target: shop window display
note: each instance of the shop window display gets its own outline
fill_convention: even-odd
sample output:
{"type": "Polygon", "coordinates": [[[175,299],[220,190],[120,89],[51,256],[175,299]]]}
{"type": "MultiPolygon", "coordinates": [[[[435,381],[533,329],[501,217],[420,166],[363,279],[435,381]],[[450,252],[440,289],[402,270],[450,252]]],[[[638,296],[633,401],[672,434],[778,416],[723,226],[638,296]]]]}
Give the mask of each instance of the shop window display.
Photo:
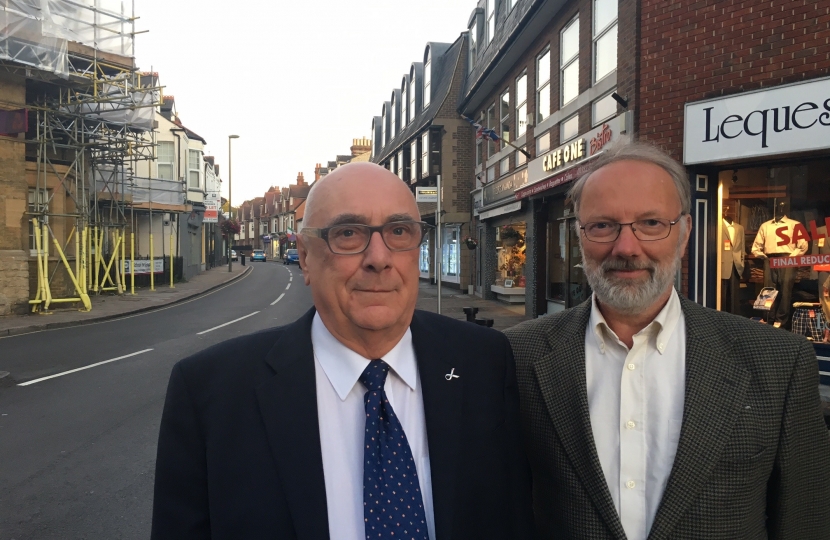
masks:
{"type": "Polygon", "coordinates": [[[512,282],[513,287],[524,287],[526,282],[525,272],[526,256],[526,245],[525,241],[526,231],[526,223],[519,222],[497,228],[497,261],[496,286],[503,286],[512,282]]]}
{"type": "Polygon", "coordinates": [[[460,241],[459,228],[448,226],[443,229],[442,234],[443,238],[442,255],[442,275],[446,278],[458,278],[460,270],[460,241]]]}
{"type": "Polygon", "coordinates": [[[423,277],[429,277],[430,271],[430,236],[431,235],[427,234],[423,242],[420,246],[419,265],[419,270],[423,277]]]}
{"type": "Polygon", "coordinates": [[[830,165],[830,159],[788,166],[764,167],[722,171],[719,177],[722,195],[718,235],[720,242],[720,306],[722,310],[749,317],[801,334],[815,341],[825,341],[824,321],[830,320],[830,266],[818,255],[830,255],[830,239],[827,234],[830,221],[830,185],[825,177],[830,165]],[[756,302],[760,294],[772,292],[775,302],[756,302]]]}

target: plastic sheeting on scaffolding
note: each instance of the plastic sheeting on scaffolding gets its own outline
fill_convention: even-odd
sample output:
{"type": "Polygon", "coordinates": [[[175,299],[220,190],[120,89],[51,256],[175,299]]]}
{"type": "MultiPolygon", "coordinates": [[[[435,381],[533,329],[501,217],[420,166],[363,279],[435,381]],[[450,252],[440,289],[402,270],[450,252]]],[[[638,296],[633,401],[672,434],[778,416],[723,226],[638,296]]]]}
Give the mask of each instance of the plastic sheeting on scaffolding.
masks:
{"type": "Polygon", "coordinates": [[[133,57],[133,14],[127,12],[123,0],[87,0],[83,3],[71,0],[0,0],[0,58],[13,61],[65,77],[69,76],[68,41],[78,42],[101,51],[129,57],[133,57]]]}
{"type": "Polygon", "coordinates": [[[132,177],[133,185],[128,187],[132,196],[133,203],[137,204],[184,205],[186,196],[183,182],[161,179],[132,177]]]}

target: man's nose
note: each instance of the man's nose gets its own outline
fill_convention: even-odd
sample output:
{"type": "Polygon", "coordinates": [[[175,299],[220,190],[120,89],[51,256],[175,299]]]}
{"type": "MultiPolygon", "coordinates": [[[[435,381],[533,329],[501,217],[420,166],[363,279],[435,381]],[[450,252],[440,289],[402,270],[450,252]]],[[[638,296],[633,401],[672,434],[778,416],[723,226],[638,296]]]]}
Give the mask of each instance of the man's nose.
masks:
{"type": "Polygon", "coordinates": [[[385,243],[380,232],[375,231],[370,237],[369,244],[364,252],[364,266],[375,271],[381,271],[391,265],[391,252],[385,243]]]}
{"type": "Polygon", "coordinates": [[[642,253],[640,241],[637,239],[631,226],[622,224],[619,236],[614,243],[612,250],[613,255],[630,257],[639,255],[642,253]]]}

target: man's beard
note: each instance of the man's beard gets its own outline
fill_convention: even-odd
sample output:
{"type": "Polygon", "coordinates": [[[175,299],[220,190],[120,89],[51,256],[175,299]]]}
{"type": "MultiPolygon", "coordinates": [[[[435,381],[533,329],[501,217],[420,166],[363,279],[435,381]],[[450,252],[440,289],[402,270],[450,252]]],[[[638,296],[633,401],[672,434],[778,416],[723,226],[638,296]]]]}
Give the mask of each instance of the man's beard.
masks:
{"type": "Polygon", "coordinates": [[[633,315],[644,312],[654,305],[673,283],[681,264],[680,246],[672,259],[663,263],[657,260],[619,257],[611,257],[600,262],[587,258],[580,242],[580,249],[582,253],[583,267],[587,280],[598,300],[623,315],[633,315]],[[635,279],[629,278],[619,278],[608,274],[613,270],[639,270],[646,269],[649,275],[644,278],[635,279]]]}

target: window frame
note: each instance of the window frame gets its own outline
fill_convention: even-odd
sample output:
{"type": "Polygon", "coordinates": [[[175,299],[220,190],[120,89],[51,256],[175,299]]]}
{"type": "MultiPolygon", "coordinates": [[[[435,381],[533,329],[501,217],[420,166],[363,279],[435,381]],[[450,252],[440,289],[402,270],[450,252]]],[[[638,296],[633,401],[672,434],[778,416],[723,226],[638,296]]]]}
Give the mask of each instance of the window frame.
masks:
{"type": "Polygon", "coordinates": [[[516,139],[520,138],[526,134],[527,128],[528,105],[527,102],[527,70],[524,70],[515,80],[516,89],[515,106],[514,108],[516,116],[515,122],[516,130],[516,139]],[[520,81],[524,85],[523,92],[520,92],[520,81]],[[522,95],[523,93],[523,100],[519,101],[522,95]],[[524,108],[524,114],[521,113],[522,108],[524,108]]]}
{"type": "Polygon", "coordinates": [[[565,35],[576,23],[577,43],[579,35],[579,16],[577,15],[563,27],[560,33],[560,107],[564,106],[576,99],[579,94],[579,90],[578,85],[576,94],[566,101],[565,90],[565,72],[574,65],[576,72],[577,86],[579,79],[579,49],[578,44],[576,52],[573,56],[566,60],[564,57],[564,45],[565,35]]]}
{"type": "Polygon", "coordinates": [[[591,123],[592,127],[596,127],[606,122],[617,115],[617,102],[613,99],[612,94],[617,90],[615,89],[604,94],[600,97],[591,102],[591,123]],[[596,105],[600,102],[610,98],[614,103],[614,108],[613,113],[598,120],[596,114],[596,105]]]}
{"type": "Polygon", "coordinates": [[[416,71],[414,65],[411,70],[409,83],[410,91],[409,89],[410,94],[409,98],[410,102],[409,107],[411,109],[410,113],[411,117],[410,121],[414,121],[416,115],[418,111],[417,108],[416,96],[417,84],[417,76],[416,71]]]}
{"type": "MultiPolygon", "coordinates": [[[[487,109],[486,117],[487,123],[487,128],[494,131],[499,127],[496,124],[498,120],[496,114],[496,104],[494,101],[487,109]]],[[[488,139],[487,144],[487,159],[490,159],[496,152],[496,142],[492,140],[488,139]]]]}
{"type": "Polygon", "coordinates": [[[175,159],[175,143],[172,141],[159,141],[158,144],[156,164],[156,177],[159,179],[174,181],[176,180],[175,159]],[[162,161],[162,155],[161,150],[163,144],[165,148],[170,149],[169,161],[162,161]],[[161,171],[162,167],[169,167],[170,173],[168,178],[162,175],[161,171]]]}
{"type": "Polygon", "coordinates": [[[201,169],[199,161],[201,161],[202,153],[200,150],[188,148],[187,157],[188,172],[187,183],[188,189],[198,190],[202,188],[201,175],[201,169]],[[196,173],[196,181],[197,185],[193,186],[193,174],[196,173]],[[193,162],[193,158],[195,155],[196,163],[193,162]]]}
{"type": "Polygon", "coordinates": [[[512,140],[510,136],[510,114],[511,110],[510,103],[510,88],[509,86],[500,94],[499,105],[500,131],[499,133],[504,141],[508,141],[512,140]],[[506,97],[506,103],[505,100],[505,95],[506,97]]]}
{"type": "MultiPolygon", "coordinates": [[[[476,166],[483,166],[485,161],[484,152],[484,148],[483,139],[477,135],[474,131],[474,135],[476,140],[476,166]]],[[[481,111],[479,115],[478,122],[479,125],[483,126],[485,122],[485,112],[481,111]]]]}
{"type": "Polygon", "coordinates": [[[578,122],[579,114],[578,112],[564,119],[560,123],[560,145],[570,141],[577,137],[579,135],[579,131],[578,122]],[[574,134],[570,137],[566,137],[564,132],[565,124],[573,120],[576,119],[577,127],[574,134]]]}
{"type": "Polygon", "coordinates": [[[428,47],[426,52],[424,65],[423,86],[423,93],[422,97],[423,109],[426,109],[429,105],[431,101],[431,78],[432,54],[431,47],[428,47]]]}
{"type": "Polygon", "coordinates": [[[485,13],[486,42],[487,46],[491,43],[494,37],[495,32],[496,12],[496,4],[497,0],[486,0],[485,13]]]}
{"type": "Polygon", "coordinates": [[[429,177],[429,132],[428,130],[421,133],[421,146],[422,144],[421,153],[421,178],[429,177]]]}
{"type": "Polygon", "coordinates": [[[474,17],[471,25],[468,29],[470,37],[469,38],[469,54],[468,71],[472,71],[473,68],[477,59],[478,47],[478,22],[477,17],[474,17]]]}
{"type": "Polygon", "coordinates": [[[401,88],[401,130],[410,123],[409,105],[409,93],[408,74],[403,76],[401,88]]]}
{"type": "Polygon", "coordinates": [[[390,101],[391,105],[390,128],[390,133],[389,140],[391,141],[395,139],[397,127],[396,116],[396,94],[393,90],[392,96],[390,101]]]}
{"type": "Polygon", "coordinates": [[[388,111],[388,107],[384,104],[381,117],[381,148],[387,144],[387,136],[386,134],[387,130],[386,128],[388,111]]]}
{"type": "MultiPolygon", "coordinates": [[[[598,47],[598,42],[613,30],[617,29],[619,16],[619,6],[617,1],[617,9],[615,17],[603,28],[598,29],[596,25],[597,17],[597,2],[601,0],[592,0],[592,83],[595,84],[613,73],[617,71],[617,58],[614,59],[614,68],[610,70],[599,78],[597,72],[598,63],[597,59],[598,47]]],[[[615,45],[615,50],[618,48],[615,45]]]]}
{"type": "Polygon", "coordinates": [[[550,46],[548,45],[536,58],[536,111],[537,123],[542,121],[549,117],[552,112],[551,93],[551,65],[550,46]],[[542,95],[547,89],[547,114],[543,116],[541,112],[542,95]],[[548,75],[546,81],[540,81],[541,73],[541,67],[545,61],[546,57],[548,75]]]}
{"type": "Polygon", "coordinates": [[[418,136],[411,141],[410,146],[410,181],[414,179],[415,180],[419,179],[418,170],[418,159],[419,155],[417,150],[418,136]]]}

